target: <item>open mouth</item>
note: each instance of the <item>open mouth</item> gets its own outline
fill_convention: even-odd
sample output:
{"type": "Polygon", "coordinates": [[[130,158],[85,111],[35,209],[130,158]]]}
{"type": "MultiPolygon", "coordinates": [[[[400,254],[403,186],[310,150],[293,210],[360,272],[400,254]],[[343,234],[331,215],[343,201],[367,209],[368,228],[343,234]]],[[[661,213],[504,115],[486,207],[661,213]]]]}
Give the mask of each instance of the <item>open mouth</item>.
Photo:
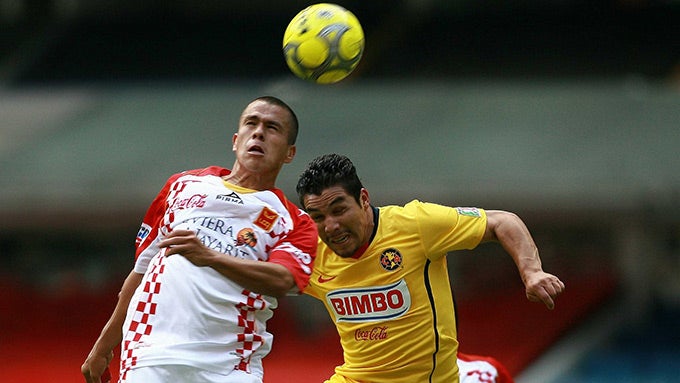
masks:
{"type": "Polygon", "coordinates": [[[343,235],[334,237],[330,239],[330,242],[334,244],[342,244],[348,241],[349,237],[349,234],[345,234],[343,235]]]}
{"type": "Polygon", "coordinates": [[[264,154],[264,152],[263,148],[258,145],[252,145],[252,146],[248,148],[248,153],[264,154]]]}

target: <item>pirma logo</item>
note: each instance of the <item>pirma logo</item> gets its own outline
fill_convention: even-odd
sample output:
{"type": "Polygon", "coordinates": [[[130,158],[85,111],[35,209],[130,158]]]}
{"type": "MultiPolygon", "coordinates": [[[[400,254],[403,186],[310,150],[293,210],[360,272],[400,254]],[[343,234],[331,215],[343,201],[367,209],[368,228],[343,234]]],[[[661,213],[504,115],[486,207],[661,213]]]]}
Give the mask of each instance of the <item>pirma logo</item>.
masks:
{"type": "Polygon", "coordinates": [[[341,289],[332,291],[325,296],[328,304],[332,309],[336,317],[336,321],[365,322],[394,319],[403,315],[410,309],[411,301],[410,294],[406,283],[403,279],[393,284],[384,286],[369,287],[358,289],[341,289]]]}
{"type": "Polygon", "coordinates": [[[243,205],[243,201],[239,195],[235,192],[233,192],[229,194],[221,194],[217,195],[216,199],[232,203],[237,204],[243,205]]]}

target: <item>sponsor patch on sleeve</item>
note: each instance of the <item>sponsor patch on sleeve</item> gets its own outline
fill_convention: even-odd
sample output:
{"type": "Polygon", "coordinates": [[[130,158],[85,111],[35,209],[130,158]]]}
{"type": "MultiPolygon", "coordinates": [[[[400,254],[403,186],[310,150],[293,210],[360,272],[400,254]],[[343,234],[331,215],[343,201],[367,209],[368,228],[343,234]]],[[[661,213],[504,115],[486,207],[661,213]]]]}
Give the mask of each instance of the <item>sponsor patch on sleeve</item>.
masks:
{"type": "Polygon", "coordinates": [[[136,245],[137,247],[141,245],[148,236],[149,235],[151,230],[151,226],[147,224],[143,223],[140,228],[137,234],[136,239],[136,245]]]}
{"type": "Polygon", "coordinates": [[[470,207],[457,207],[456,209],[459,215],[462,215],[472,217],[480,218],[481,214],[478,208],[470,207]]]}

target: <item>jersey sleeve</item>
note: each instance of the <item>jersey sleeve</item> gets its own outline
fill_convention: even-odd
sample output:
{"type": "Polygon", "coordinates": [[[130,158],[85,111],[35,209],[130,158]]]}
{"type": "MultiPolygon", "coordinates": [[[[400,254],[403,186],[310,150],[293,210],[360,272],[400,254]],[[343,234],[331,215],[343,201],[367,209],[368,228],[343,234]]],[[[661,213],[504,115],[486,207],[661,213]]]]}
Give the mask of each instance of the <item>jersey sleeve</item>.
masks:
{"type": "Polygon", "coordinates": [[[316,256],[318,236],[316,226],[309,216],[304,212],[296,207],[289,209],[294,225],[292,231],[281,240],[269,254],[269,262],[280,264],[287,268],[292,274],[295,280],[297,289],[297,293],[301,293],[309,283],[309,279],[312,272],[313,263],[316,256]]]}
{"type": "Polygon", "coordinates": [[[182,174],[175,174],[168,179],[163,187],[148,208],[143,219],[135,241],[135,262],[134,271],[138,273],[145,273],[151,258],[160,250],[157,245],[161,238],[161,228],[167,205],[167,198],[171,183],[182,174]]]}
{"type": "Polygon", "coordinates": [[[406,205],[406,209],[413,210],[418,222],[418,230],[429,258],[434,259],[442,257],[451,251],[467,249],[473,249],[480,243],[486,229],[486,214],[483,209],[464,207],[450,207],[436,204],[413,201],[406,205]]]}

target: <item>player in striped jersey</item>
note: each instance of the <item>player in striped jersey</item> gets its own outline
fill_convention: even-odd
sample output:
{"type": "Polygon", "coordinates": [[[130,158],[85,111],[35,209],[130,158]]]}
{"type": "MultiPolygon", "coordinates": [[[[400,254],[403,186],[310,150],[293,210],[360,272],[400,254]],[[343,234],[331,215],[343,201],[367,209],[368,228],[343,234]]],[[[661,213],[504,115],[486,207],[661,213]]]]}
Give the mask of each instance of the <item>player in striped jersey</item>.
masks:
{"type": "Polygon", "coordinates": [[[97,383],[111,360],[113,348],[122,341],[120,382],[139,383],[176,382],[262,383],[262,360],[270,350],[273,338],[265,326],[277,305],[277,298],[292,290],[301,291],[307,285],[316,249],[317,235],[315,226],[306,214],[289,201],[274,184],[283,165],[292,161],[296,151],[297,119],[290,107],[277,98],[261,97],[250,102],[240,116],[238,128],[231,141],[236,160],[231,170],[215,166],[179,173],[170,177],[147,211],[137,238],[135,264],[122,288],[117,305],[81,369],[87,383],[97,383]]]}
{"type": "Polygon", "coordinates": [[[499,241],[515,262],[530,301],[542,302],[551,310],[554,306],[554,298],[564,290],[564,284],[555,276],[543,271],[537,249],[529,232],[519,217],[506,211],[487,211],[476,208],[454,208],[415,200],[403,206],[374,207],[371,203],[368,192],[362,185],[350,160],[343,156],[333,154],[321,156],[311,162],[299,178],[297,191],[301,204],[316,223],[320,239],[313,273],[305,292],[323,302],[339,333],[344,353],[344,364],[336,367],[335,373],[327,382],[417,383],[422,382],[451,383],[460,381],[459,369],[456,359],[458,344],[453,300],[446,263],[447,252],[461,249],[471,249],[485,241],[499,241]]]}

